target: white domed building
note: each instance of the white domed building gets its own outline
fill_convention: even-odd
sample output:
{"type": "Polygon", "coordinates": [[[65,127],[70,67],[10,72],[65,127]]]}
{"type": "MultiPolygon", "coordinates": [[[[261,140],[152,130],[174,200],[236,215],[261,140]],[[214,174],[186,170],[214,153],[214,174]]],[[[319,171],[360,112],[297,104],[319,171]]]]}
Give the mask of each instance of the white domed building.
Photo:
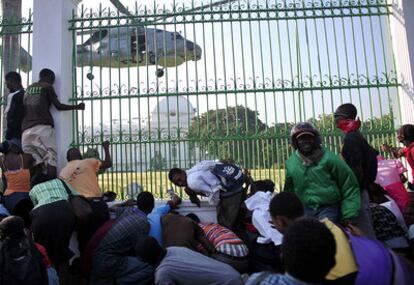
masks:
{"type": "MultiPolygon", "coordinates": [[[[197,111],[187,99],[181,96],[178,97],[170,96],[159,101],[157,105],[152,110],[149,122],[149,127],[146,131],[151,135],[152,140],[159,141],[158,143],[147,144],[146,153],[151,154],[152,162],[146,161],[147,169],[153,169],[178,167],[187,168],[195,163],[195,159],[199,157],[199,153],[198,149],[194,144],[190,144],[186,141],[190,125],[197,111]],[[157,159],[163,161],[166,166],[154,165],[157,159]]],[[[143,160],[141,164],[145,164],[143,160]]]]}
{"type": "Polygon", "coordinates": [[[184,131],[188,131],[189,125],[196,114],[196,110],[188,100],[182,96],[176,97],[171,96],[160,100],[156,107],[152,110],[150,120],[150,129],[158,129],[168,131],[169,128],[171,133],[176,132],[178,128],[182,129],[184,131]]]}
{"type": "MultiPolygon", "coordinates": [[[[117,119],[114,125],[122,125],[122,137],[128,137],[130,129],[132,133],[133,142],[120,144],[112,148],[113,164],[112,170],[117,172],[128,171],[165,170],[174,167],[189,168],[200,159],[199,150],[197,146],[186,141],[190,125],[197,111],[185,97],[181,96],[169,96],[159,100],[155,107],[153,108],[149,118],[141,120],[141,136],[139,136],[139,119],[130,122],[126,120],[120,124],[117,119]]],[[[119,128],[113,126],[111,131],[116,133],[119,128]]],[[[108,129],[104,133],[109,134],[108,129]]]]}

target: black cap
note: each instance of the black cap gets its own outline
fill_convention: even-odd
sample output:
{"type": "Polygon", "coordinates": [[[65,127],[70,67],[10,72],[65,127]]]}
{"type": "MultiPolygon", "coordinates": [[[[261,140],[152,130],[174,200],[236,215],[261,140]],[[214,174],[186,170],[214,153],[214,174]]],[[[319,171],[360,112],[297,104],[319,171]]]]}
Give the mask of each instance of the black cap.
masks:
{"type": "Polygon", "coordinates": [[[347,103],[339,106],[336,110],[334,114],[335,117],[343,117],[347,119],[355,119],[357,115],[357,111],[356,107],[352,104],[351,103],[347,103]]]}

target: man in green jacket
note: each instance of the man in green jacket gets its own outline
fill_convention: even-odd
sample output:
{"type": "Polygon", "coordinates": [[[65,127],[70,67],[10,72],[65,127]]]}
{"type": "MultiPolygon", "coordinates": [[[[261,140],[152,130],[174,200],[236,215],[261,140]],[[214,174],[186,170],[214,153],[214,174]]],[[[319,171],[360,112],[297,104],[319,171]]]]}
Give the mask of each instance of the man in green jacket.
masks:
{"type": "Polygon", "coordinates": [[[296,194],[305,206],[305,215],[319,219],[328,218],[335,223],[342,221],[346,222],[358,216],[361,206],[360,193],[357,179],[352,171],[345,162],[332,152],[322,147],[319,133],[310,123],[299,123],[291,130],[291,143],[296,152],[286,161],[286,178],[284,191],[292,192],[296,194]]]}

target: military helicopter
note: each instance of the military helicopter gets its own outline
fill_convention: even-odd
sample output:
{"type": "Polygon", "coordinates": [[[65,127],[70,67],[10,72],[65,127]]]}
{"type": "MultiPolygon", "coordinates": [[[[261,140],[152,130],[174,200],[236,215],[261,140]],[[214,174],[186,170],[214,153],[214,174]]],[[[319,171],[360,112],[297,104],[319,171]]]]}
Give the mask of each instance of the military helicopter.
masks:
{"type": "MultiPolygon", "coordinates": [[[[82,44],[77,46],[77,66],[85,67],[90,65],[91,69],[87,76],[88,79],[93,80],[94,78],[92,71],[92,66],[109,67],[113,67],[150,66],[155,65],[158,67],[156,73],[157,77],[162,77],[164,74],[164,68],[177,66],[187,61],[196,61],[201,59],[202,54],[202,50],[200,46],[185,38],[179,32],[173,32],[160,29],[148,28],[144,28],[140,23],[119,0],[109,0],[118,9],[119,13],[130,18],[132,25],[129,27],[122,27],[110,29],[102,29],[92,32],[91,36],[82,44]]],[[[225,0],[227,1],[220,1],[205,5],[186,11],[191,12],[198,10],[203,10],[214,6],[228,4],[234,1],[225,0]]],[[[154,20],[154,25],[157,21],[167,19],[168,16],[159,18],[154,20]]]]}
{"type": "MultiPolygon", "coordinates": [[[[182,64],[186,61],[191,60],[197,61],[201,59],[202,49],[197,45],[190,41],[185,39],[177,32],[173,32],[157,29],[147,29],[144,31],[134,27],[122,27],[115,29],[104,29],[93,33],[93,35],[81,45],[77,45],[77,66],[128,67],[136,65],[141,66],[147,66],[155,65],[163,67],[170,67],[182,64]]],[[[163,69],[157,68],[157,77],[163,76],[163,69]]],[[[92,75],[88,74],[88,78],[92,75]]]]}
{"type": "MultiPolygon", "coordinates": [[[[128,17],[133,24],[127,27],[111,28],[105,28],[97,30],[90,30],[79,32],[76,36],[90,35],[82,44],[77,45],[76,54],[76,65],[79,67],[91,67],[86,76],[90,80],[94,80],[93,67],[119,67],[121,68],[135,66],[157,66],[156,75],[161,78],[164,74],[164,68],[177,66],[182,64],[187,61],[196,61],[201,59],[202,54],[202,50],[200,46],[189,40],[184,38],[179,32],[175,32],[151,28],[144,28],[137,17],[131,14],[127,8],[118,0],[109,0],[116,7],[120,14],[128,17]]],[[[23,48],[20,49],[21,61],[21,69],[25,72],[30,71],[32,59],[28,52],[23,48]]],[[[238,0],[225,0],[211,3],[184,11],[187,13],[207,9],[216,6],[229,4],[238,0]]],[[[153,20],[154,24],[171,16],[159,17],[153,20]]]]}

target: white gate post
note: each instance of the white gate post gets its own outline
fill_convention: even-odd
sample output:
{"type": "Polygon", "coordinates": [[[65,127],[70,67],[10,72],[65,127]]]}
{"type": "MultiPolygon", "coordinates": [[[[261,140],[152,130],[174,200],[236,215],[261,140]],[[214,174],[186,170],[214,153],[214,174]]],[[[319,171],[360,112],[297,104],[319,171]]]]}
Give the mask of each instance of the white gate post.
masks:
{"type": "Polygon", "coordinates": [[[397,74],[398,82],[404,85],[398,88],[399,98],[399,103],[394,101],[393,108],[397,119],[396,124],[399,125],[409,123],[414,124],[414,56],[414,0],[388,0],[388,4],[392,4],[392,14],[390,17],[390,30],[397,74]]]}
{"type": "MultiPolygon", "coordinates": [[[[53,70],[56,76],[55,89],[59,99],[63,103],[68,104],[72,91],[72,49],[73,43],[72,34],[69,30],[69,21],[72,17],[72,12],[82,0],[34,0],[33,15],[33,51],[32,76],[33,82],[38,81],[38,74],[41,69],[46,68],[53,70]]],[[[58,171],[66,164],[65,153],[64,153],[71,141],[72,129],[72,111],[58,111],[53,107],[51,107],[55,125],[57,150],[58,156],[58,171]]]]}

